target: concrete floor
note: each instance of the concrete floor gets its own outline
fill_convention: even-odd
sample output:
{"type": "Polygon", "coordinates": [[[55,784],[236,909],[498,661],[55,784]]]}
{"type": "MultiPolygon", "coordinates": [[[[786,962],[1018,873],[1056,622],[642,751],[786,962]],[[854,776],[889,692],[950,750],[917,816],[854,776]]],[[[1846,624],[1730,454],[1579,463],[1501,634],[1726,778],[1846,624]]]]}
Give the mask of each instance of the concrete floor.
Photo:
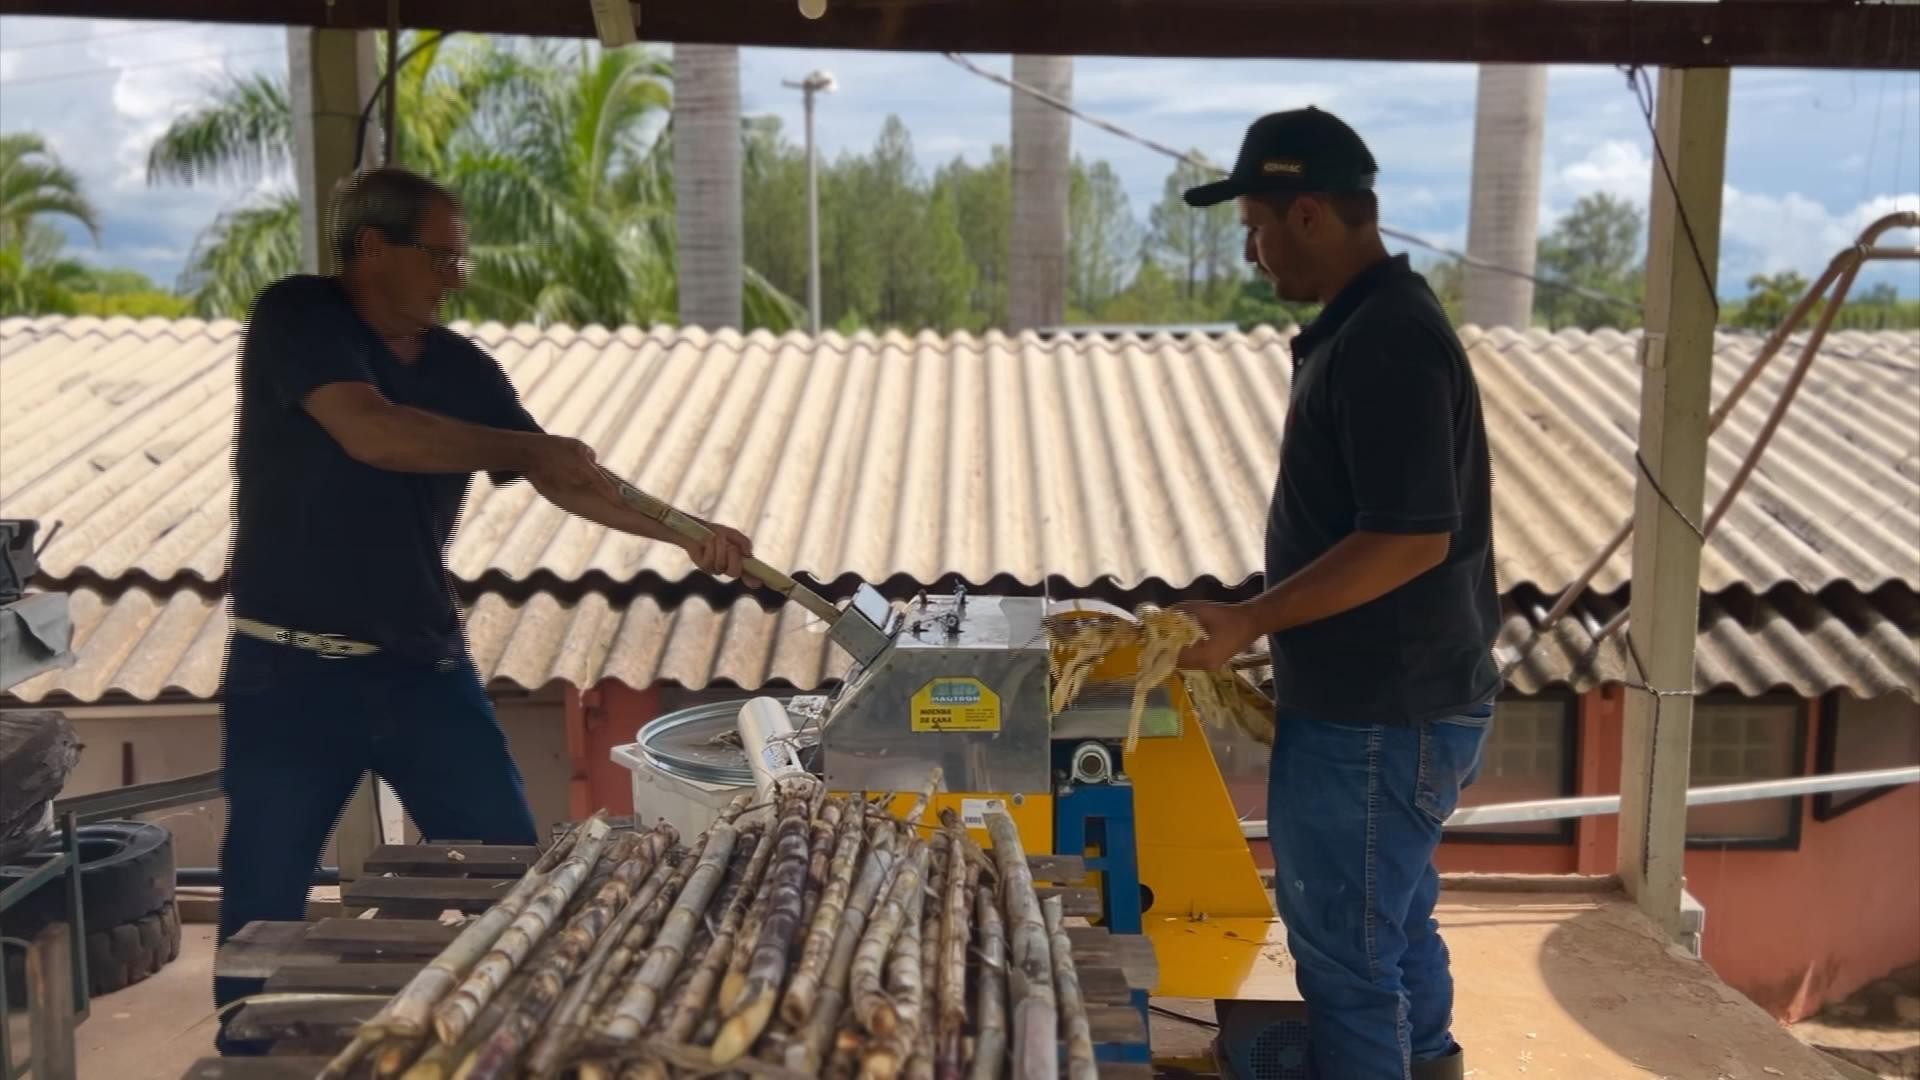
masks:
{"type": "MultiPolygon", "coordinates": [[[[1718,981],[1704,965],[1662,945],[1632,906],[1617,896],[1448,892],[1438,915],[1452,953],[1457,985],[1457,1037],[1468,1049],[1469,1076],[1477,1080],[1644,1080],[1649,1077],[1676,1080],[1838,1080],[1833,1067],[1756,1006],[1718,981]]],[[[180,958],[146,982],[99,1000],[77,1037],[81,1076],[124,1080],[178,1080],[194,1059],[210,1053],[213,1024],[210,998],[212,927],[188,925],[180,958]]],[[[1157,1014],[1153,1026],[1157,1057],[1205,1057],[1210,1030],[1157,1014]]],[[[1167,1001],[1163,1007],[1203,1019],[1212,1016],[1209,1002],[1167,1001]]]]}

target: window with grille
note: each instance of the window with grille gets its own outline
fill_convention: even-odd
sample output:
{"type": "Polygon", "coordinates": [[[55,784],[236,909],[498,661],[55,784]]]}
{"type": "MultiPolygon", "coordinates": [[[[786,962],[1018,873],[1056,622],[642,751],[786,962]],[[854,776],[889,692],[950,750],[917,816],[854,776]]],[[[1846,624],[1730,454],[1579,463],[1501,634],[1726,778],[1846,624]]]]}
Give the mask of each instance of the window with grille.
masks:
{"type": "MultiPolygon", "coordinates": [[[[1823,774],[1842,773],[1920,765],[1920,702],[1898,693],[1865,700],[1843,692],[1830,695],[1822,702],[1819,738],[1816,753],[1816,772],[1823,774]]],[[[1898,788],[1883,787],[1814,796],[1813,811],[1816,820],[1829,820],[1898,788]]]]}
{"type": "MultiPolygon", "coordinates": [[[[1572,796],[1575,786],[1574,762],[1577,698],[1568,692],[1502,698],[1496,703],[1495,716],[1482,751],[1481,767],[1474,782],[1462,792],[1461,807],[1528,801],[1572,796]]],[[[1506,823],[1448,828],[1447,837],[1465,841],[1568,842],[1574,837],[1572,818],[1523,823],[1506,823]]]]}
{"type": "MultiPolygon", "coordinates": [[[[1690,788],[1799,776],[1805,728],[1805,704],[1796,698],[1756,699],[1704,698],[1696,704],[1690,764],[1690,788]]],[[[1798,846],[1800,798],[1786,797],[1688,808],[1688,843],[1698,846],[1794,847],[1798,846]]]]}

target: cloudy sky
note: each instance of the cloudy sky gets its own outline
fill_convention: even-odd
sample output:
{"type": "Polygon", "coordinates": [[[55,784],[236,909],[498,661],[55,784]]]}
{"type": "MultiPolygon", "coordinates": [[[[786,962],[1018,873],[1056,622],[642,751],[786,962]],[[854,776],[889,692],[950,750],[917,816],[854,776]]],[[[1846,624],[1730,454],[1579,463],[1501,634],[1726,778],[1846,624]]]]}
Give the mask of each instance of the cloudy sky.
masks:
{"type": "MultiPolygon", "coordinates": [[[[276,29],[17,17],[0,19],[0,132],[38,131],[81,176],[105,218],[100,244],[85,257],[173,281],[199,231],[219,212],[250,197],[239,187],[151,187],[142,164],[151,139],[225,71],[285,72],[285,34],[276,29]]],[[[1342,114],[1369,140],[1382,166],[1383,217],[1388,224],[1455,247],[1464,245],[1475,76],[1470,65],[1083,59],[1076,64],[1074,98],[1081,108],[1160,141],[1195,148],[1217,162],[1230,160],[1246,122],[1257,113],[1312,103],[1342,114]]],[[[1920,208],[1920,73],[1743,70],[1734,73],[1721,278],[1724,292],[1737,297],[1750,273],[1791,268],[1811,278],[1867,222],[1894,208],[1920,208]]],[[[827,154],[869,147],[889,112],[905,119],[926,168],[958,156],[977,160],[1008,135],[1008,91],[957,68],[938,55],[755,49],[743,54],[742,91],[746,111],[779,114],[796,135],[801,128],[798,95],[780,83],[821,67],[835,74],[841,90],[821,103],[817,131],[827,154]]],[[[1605,191],[1645,204],[1651,179],[1646,126],[1620,72],[1607,67],[1552,69],[1540,216],[1547,223],[1587,192],[1605,191]]],[[[1151,151],[1082,124],[1073,133],[1075,153],[1113,162],[1140,217],[1157,197],[1171,162],[1151,151]]],[[[1908,297],[1920,295],[1920,263],[1882,264],[1861,280],[1892,282],[1908,297]]],[[[1006,73],[1007,56],[978,55],[975,63],[1006,73]]]]}

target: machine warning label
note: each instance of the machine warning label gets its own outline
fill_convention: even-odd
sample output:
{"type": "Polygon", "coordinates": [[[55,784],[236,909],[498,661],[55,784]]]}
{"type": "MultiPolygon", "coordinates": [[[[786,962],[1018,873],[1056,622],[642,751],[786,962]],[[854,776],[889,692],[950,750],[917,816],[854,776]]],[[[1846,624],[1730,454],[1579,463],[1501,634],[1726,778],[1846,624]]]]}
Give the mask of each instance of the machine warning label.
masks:
{"type": "Polygon", "coordinates": [[[985,815],[990,810],[997,810],[1003,813],[1007,810],[999,799],[963,799],[961,805],[961,816],[964,827],[972,829],[986,829],[985,815]]]}
{"type": "Polygon", "coordinates": [[[943,678],[927,683],[911,699],[911,730],[917,733],[942,732],[998,732],[1001,726],[1000,703],[997,695],[975,678],[943,678]]]}

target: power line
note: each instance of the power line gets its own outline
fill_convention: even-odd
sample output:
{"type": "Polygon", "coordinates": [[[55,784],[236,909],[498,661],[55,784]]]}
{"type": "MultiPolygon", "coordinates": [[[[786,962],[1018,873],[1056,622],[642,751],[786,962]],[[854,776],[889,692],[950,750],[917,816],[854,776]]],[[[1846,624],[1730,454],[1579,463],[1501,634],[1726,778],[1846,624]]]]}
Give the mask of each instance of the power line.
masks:
{"type": "Polygon", "coordinates": [[[263,47],[120,65],[110,65],[0,80],[0,86],[10,87],[67,80],[146,69],[169,67],[283,51],[281,46],[263,47]]]}
{"type": "MultiPolygon", "coordinates": [[[[960,55],[949,52],[942,56],[968,72],[1030,97],[1104,131],[1214,175],[1226,175],[1227,170],[1191,153],[1182,152],[1106,120],[1086,114],[1070,104],[1040,90],[976,65],[960,55]]],[[[1635,312],[1641,311],[1641,305],[1625,298],[1573,283],[1555,279],[1477,258],[1406,231],[1380,224],[1377,229],[1381,234],[1444,256],[1467,266],[1531,281],[1535,284],[1635,312]]]]}

